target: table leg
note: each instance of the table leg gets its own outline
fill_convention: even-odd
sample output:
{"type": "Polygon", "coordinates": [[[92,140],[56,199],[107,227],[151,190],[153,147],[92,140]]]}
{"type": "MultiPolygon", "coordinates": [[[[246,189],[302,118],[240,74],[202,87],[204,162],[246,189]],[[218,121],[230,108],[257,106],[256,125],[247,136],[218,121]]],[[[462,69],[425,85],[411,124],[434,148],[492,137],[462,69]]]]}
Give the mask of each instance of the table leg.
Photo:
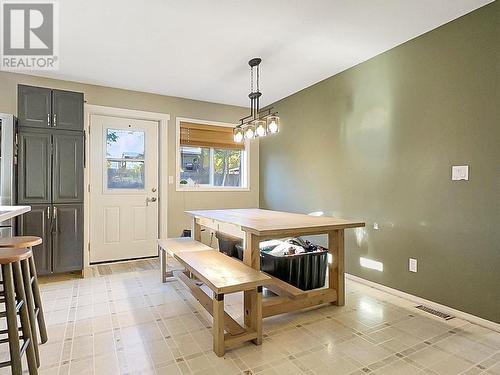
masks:
{"type": "MultiPolygon", "coordinates": [[[[249,233],[245,233],[245,240],[243,256],[243,263],[257,270],[260,270],[260,250],[259,246],[260,238],[253,234],[249,233]]],[[[254,312],[255,314],[254,307],[252,306],[252,302],[256,303],[254,297],[256,292],[252,291],[244,291],[244,322],[246,327],[252,327],[253,323],[255,321],[254,312]]]]}
{"type": "Polygon", "coordinates": [[[198,223],[196,218],[194,217],[193,216],[192,229],[192,238],[196,241],[202,242],[201,241],[201,225],[198,223]]]}
{"type": "Polygon", "coordinates": [[[167,255],[166,251],[159,246],[159,251],[161,267],[161,281],[162,283],[166,283],[167,273],[167,255]]]}
{"type": "Polygon", "coordinates": [[[337,301],[334,303],[339,306],[344,306],[345,302],[345,287],[344,264],[344,229],[335,230],[328,233],[328,248],[333,260],[331,264],[329,264],[329,288],[337,290],[337,301]]]}

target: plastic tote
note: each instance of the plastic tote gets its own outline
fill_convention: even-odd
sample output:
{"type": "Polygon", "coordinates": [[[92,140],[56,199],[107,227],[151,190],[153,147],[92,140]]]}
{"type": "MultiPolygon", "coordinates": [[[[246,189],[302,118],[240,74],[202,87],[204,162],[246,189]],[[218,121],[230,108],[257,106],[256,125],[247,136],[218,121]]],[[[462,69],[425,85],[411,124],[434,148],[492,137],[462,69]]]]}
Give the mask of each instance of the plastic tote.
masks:
{"type": "Polygon", "coordinates": [[[328,250],[320,250],[320,251],[304,253],[294,255],[280,256],[275,256],[264,251],[260,251],[261,270],[290,284],[302,290],[309,290],[323,287],[325,285],[327,265],[327,258],[328,250]]]}
{"type": "Polygon", "coordinates": [[[219,247],[219,251],[229,256],[236,257],[237,257],[237,252],[236,245],[242,245],[242,239],[221,233],[217,231],[215,235],[218,241],[219,247]]]}
{"type": "MultiPolygon", "coordinates": [[[[318,251],[309,252],[293,255],[278,256],[271,254],[267,251],[263,250],[260,251],[260,260],[261,270],[302,290],[309,290],[323,287],[325,285],[328,259],[328,250],[320,247],[318,251]]],[[[243,246],[240,244],[236,244],[236,257],[243,260],[243,246]]]]}

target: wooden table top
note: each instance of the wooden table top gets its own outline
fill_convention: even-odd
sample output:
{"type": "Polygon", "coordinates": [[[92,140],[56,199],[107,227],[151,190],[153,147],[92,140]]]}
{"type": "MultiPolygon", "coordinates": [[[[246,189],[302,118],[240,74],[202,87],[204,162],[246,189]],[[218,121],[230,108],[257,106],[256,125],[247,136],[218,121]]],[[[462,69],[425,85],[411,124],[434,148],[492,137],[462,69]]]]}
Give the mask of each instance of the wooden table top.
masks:
{"type": "Polygon", "coordinates": [[[194,217],[215,220],[220,222],[229,223],[239,226],[244,231],[259,235],[281,235],[306,233],[310,234],[317,233],[324,233],[328,231],[342,229],[361,227],[365,226],[364,222],[356,220],[349,220],[332,217],[322,216],[311,216],[303,214],[290,213],[260,209],[223,209],[221,210],[205,210],[185,211],[185,213],[194,217]]]}
{"type": "Polygon", "coordinates": [[[198,277],[202,281],[210,287],[210,289],[217,293],[232,293],[238,291],[252,289],[270,282],[272,278],[261,272],[253,269],[245,265],[241,262],[221,253],[217,250],[208,250],[195,252],[189,251],[176,253],[175,258],[177,259],[198,277]]]}

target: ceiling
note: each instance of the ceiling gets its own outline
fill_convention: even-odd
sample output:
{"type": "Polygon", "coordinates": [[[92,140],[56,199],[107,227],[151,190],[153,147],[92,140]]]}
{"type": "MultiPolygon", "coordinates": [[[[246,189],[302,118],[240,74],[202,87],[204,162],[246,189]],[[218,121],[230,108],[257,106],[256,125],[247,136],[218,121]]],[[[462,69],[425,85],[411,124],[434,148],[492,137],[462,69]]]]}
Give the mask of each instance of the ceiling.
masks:
{"type": "Polygon", "coordinates": [[[60,70],[39,75],[62,79],[221,103],[248,106],[249,78],[248,60],[254,56],[262,57],[261,74],[262,103],[268,104],[342,71],[484,5],[491,0],[210,0],[65,0],[60,2],[60,70]]]}

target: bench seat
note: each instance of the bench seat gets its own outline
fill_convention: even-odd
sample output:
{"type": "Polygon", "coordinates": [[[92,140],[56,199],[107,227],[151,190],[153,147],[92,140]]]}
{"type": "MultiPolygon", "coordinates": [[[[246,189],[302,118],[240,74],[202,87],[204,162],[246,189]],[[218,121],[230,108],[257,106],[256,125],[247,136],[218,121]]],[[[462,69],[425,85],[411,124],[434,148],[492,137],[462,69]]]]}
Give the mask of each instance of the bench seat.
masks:
{"type": "Polygon", "coordinates": [[[262,272],[256,270],[214,249],[207,251],[202,251],[178,252],[174,257],[193,274],[210,288],[214,293],[221,294],[228,294],[247,290],[251,290],[270,282],[271,278],[262,272]]]}
{"type": "Polygon", "coordinates": [[[185,252],[213,250],[214,249],[200,242],[196,241],[190,237],[180,237],[178,238],[158,239],[158,245],[161,264],[161,280],[164,284],[166,282],[168,277],[172,277],[173,275],[172,271],[167,271],[167,259],[168,255],[173,256],[177,253],[181,251],[185,252]]]}

